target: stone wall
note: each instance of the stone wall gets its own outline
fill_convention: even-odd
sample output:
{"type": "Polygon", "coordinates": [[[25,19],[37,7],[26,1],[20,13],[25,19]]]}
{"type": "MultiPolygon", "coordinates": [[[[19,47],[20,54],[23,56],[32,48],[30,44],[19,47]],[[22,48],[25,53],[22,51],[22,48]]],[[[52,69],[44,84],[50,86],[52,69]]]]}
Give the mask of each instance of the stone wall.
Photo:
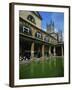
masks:
{"type": "Polygon", "coordinates": [[[35,25],[39,28],[41,29],[41,19],[38,18],[35,14],[30,11],[28,11],[20,10],[19,13],[19,17],[23,18],[23,19],[28,21],[33,24],[33,23],[28,20],[27,19],[28,15],[32,15],[34,17],[36,24],[35,25]]]}

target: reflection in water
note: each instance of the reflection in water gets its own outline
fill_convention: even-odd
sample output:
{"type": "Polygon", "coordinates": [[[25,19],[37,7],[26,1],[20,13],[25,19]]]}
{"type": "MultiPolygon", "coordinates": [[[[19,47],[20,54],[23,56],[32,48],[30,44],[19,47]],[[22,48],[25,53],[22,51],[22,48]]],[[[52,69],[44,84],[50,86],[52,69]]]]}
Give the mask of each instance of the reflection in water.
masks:
{"type": "Polygon", "coordinates": [[[54,60],[54,65],[56,68],[56,58],[52,59],[54,60]]]}
{"type": "Polygon", "coordinates": [[[35,60],[28,62],[30,61],[26,62],[22,62],[22,65],[20,62],[20,79],[29,78],[35,78],[48,77],[63,77],[64,75],[64,61],[63,57],[55,57],[57,58],[53,57],[49,57],[46,61],[45,59],[43,60],[35,60]]]}
{"type": "Polygon", "coordinates": [[[51,66],[52,58],[50,55],[49,62],[49,67],[51,70],[52,64],[51,66]]]}
{"type": "Polygon", "coordinates": [[[63,61],[62,59],[62,66],[64,66],[64,57],[62,57],[63,61]]]}
{"type": "Polygon", "coordinates": [[[31,74],[33,74],[34,70],[33,71],[34,67],[33,60],[30,65],[31,66],[30,71],[31,69],[31,74]]]}
{"type": "Polygon", "coordinates": [[[40,62],[42,63],[42,72],[44,72],[44,61],[40,62]]]}

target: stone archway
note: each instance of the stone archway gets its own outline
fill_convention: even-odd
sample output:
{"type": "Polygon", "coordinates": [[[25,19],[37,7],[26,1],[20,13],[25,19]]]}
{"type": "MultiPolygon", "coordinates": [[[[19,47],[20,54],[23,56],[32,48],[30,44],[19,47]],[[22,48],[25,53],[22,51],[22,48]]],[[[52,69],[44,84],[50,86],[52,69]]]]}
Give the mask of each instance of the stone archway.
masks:
{"type": "Polygon", "coordinates": [[[35,43],[34,46],[34,56],[38,58],[40,58],[42,55],[42,45],[39,43],[35,43]]]}
{"type": "Polygon", "coordinates": [[[25,58],[30,59],[31,55],[31,46],[32,42],[28,40],[26,40],[22,38],[20,38],[19,43],[20,43],[19,46],[19,56],[23,58],[24,60],[24,58],[27,59],[25,58]]]}
{"type": "Polygon", "coordinates": [[[62,51],[63,53],[62,48],[62,46],[56,46],[56,55],[59,56],[63,56],[62,53],[63,55],[62,51]]]}

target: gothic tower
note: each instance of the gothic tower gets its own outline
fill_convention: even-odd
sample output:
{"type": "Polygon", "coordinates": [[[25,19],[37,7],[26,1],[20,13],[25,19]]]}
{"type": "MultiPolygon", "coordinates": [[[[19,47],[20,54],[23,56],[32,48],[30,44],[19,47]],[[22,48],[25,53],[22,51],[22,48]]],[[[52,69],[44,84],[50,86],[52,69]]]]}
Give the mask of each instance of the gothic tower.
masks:
{"type": "Polygon", "coordinates": [[[54,31],[54,21],[51,20],[49,25],[48,23],[47,26],[47,33],[53,33],[54,31]]]}

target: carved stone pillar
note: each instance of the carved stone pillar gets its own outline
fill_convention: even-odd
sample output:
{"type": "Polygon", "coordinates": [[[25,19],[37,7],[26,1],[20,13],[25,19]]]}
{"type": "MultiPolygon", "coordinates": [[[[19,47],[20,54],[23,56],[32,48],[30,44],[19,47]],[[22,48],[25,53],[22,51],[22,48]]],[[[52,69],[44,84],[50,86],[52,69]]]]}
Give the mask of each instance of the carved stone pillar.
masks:
{"type": "Polygon", "coordinates": [[[32,29],[32,36],[34,39],[36,31],[33,27],[32,29]]]}
{"type": "Polygon", "coordinates": [[[42,45],[42,59],[44,59],[44,45],[42,45]]]}
{"type": "Polygon", "coordinates": [[[54,51],[54,56],[56,56],[56,49],[54,45],[53,53],[54,51]]]}
{"type": "Polygon", "coordinates": [[[49,56],[51,56],[51,45],[49,48],[49,56]]]}
{"type": "Polygon", "coordinates": [[[31,58],[33,61],[34,57],[34,41],[31,46],[31,58]]]}

